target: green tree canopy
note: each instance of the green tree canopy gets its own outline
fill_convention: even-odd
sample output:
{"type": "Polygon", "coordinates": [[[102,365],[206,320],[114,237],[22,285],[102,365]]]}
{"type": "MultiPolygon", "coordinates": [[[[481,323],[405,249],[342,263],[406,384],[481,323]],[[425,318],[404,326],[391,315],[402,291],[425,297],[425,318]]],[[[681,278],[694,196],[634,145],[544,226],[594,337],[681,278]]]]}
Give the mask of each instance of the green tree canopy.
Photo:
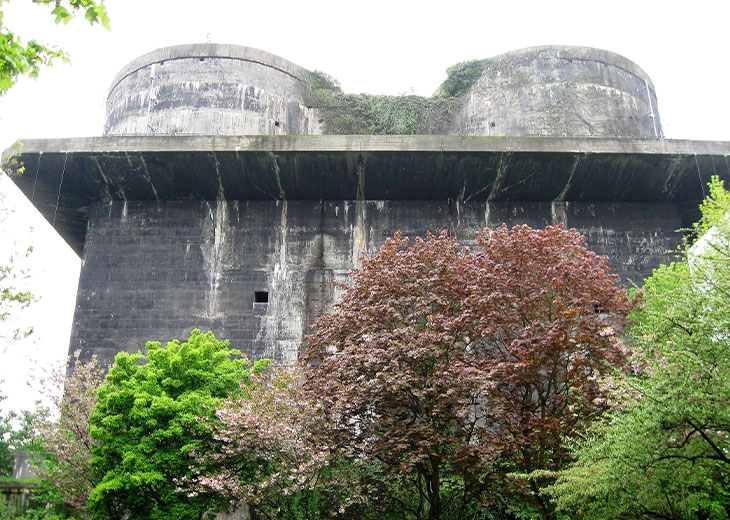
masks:
{"type": "MultiPolygon", "coordinates": [[[[18,278],[18,271],[13,269],[13,258],[11,257],[9,265],[0,265],[0,323],[6,321],[13,313],[27,306],[33,301],[33,297],[30,292],[17,289],[13,283],[18,278]]],[[[4,352],[7,347],[12,341],[28,335],[32,333],[32,329],[24,330],[17,328],[9,334],[0,333],[0,354],[4,352]]]]}
{"type": "MultiPolygon", "coordinates": [[[[0,96],[4,95],[16,82],[19,77],[26,74],[31,77],[36,77],[42,66],[50,65],[57,60],[68,62],[68,55],[62,50],[54,46],[50,46],[32,39],[24,41],[4,24],[2,6],[8,0],[0,0],[0,96]]],[[[79,12],[83,12],[86,20],[91,24],[100,23],[104,28],[109,29],[109,21],[103,0],[31,0],[37,4],[41,4],[53,7],[51,14],[55,16],[55,22],[66,24],[79,12]]]]}
{"type": "Polygon", "coordinates": [[[607,419],[595,426],[579,445],[577,463],[563,474],[552,491],[564,509],[581,509],[591,518],[727,519],[730,515],[730,225],[726,215],[730,208],[730,195],[715,178],[711,184],[711,196],[701,207],[703,218],[695,229],[706,231],[715,228],[702,239],[703,245],[687,251],[691,259],[656,269],[641,291],[644,303],[633,313],[630,334],[634,340],[631,370],[607,381],[606,386],[612,391],[613,411],[607,419]]]}
{"type": "Polygon", "coordinates": [[[267,360],[252,364],[244,359],[232,359],[241,352],[229,348],[229,341],[218,341],[211,332],[204,334],[195,329],[187,342],[172,341],[163,348],[156,342],[146,343],[147,354],[118,353],[104,385],[98,390],[98,401],[90,419],[89,433],[98,443],[93,449],[91,464],[97,483],[89,496],[89,509],[95,519],[200,519],[216,508],[208,496],[191,496],[178,490],[179,483],[190,476],[190,454],[210,440],[210,433],[199,418],[214,418],[216,405],[247,382],[252,369],[255,374],[266,368],[267,360]]]}
{"type": "MultiPolygon", "coordinates": [[[[37,448],[34,438],[35,436],[35,430],[33,420],[33,416],[27,412],[19,413],[12,411],[5,413],[0,412],[0,477],[9,477],[12,472],[16,450],[27,450],[31,451],[37,448]]],[[[0,393],[0,403],[8,398],[0,393]]]]}

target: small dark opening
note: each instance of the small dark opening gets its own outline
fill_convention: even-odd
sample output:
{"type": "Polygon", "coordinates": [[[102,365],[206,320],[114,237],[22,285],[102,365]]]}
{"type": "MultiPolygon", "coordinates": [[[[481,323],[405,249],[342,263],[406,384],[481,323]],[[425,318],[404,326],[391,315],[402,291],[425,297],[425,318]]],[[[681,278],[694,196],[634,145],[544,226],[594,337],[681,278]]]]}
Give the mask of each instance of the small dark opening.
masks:
{"type": "Polygon", "coordinates": [[[254,303],[268,303],[269,299],[268,298],[268,292],[266,291],[255,291],[254,296],[254,303]]]}
{"type": "Polygon", "coordinates": [[[275,123],[274,123],[276,127],[279,127],[280,126],[280,122],[279,121],[275,121],[275,123]]]}
{"type": "Polygon", "coordinates": [[[204,58],[199,58],[199,61],[202,62],[204,61],[204,58]]]}
{"type": "Polygon", "coordinates": [[[493,128],[497,125],[496,124],[493,120],[492,123],[491,121],[489,125],[492,129],[493,128]]]}

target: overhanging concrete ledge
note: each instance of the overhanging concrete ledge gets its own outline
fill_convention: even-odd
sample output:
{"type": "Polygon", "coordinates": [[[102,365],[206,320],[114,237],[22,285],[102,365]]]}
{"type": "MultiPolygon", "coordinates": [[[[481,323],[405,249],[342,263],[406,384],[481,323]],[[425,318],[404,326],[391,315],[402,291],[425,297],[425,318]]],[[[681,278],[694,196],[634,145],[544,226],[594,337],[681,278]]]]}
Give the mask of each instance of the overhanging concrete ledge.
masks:
{"type": "MultiPolygon", "coordinates": [[[[533,136],[502,137],[498,136],[407,135],[400,136],[384,135],[263,135],[241,136],[201,135],[140,135],[136,136],[110,136],[52,139],[33,139],[21,140],[20,153],[111,152],[158,152],[237,151],[241,152],[274,151],[352,151],[491,152],[557,152],[715,155],[730,156],[730,142],[661,139],[533,136]]],[[[4,157],[18,150],[9,149],[2,153],[4,157]]]]}
{"type": "Polygon", "coordinates": [[[701,199],[712,174],[730,181],[730,142],[673,140],[555,137],[376,136],[116,136],[22,141],[22,146],[2,153],[6,170],[23,172],[12,179],[79,254],[82,250],[89,205],[96,200],[444,200],[643,202],[695,203],[701,199]]]}

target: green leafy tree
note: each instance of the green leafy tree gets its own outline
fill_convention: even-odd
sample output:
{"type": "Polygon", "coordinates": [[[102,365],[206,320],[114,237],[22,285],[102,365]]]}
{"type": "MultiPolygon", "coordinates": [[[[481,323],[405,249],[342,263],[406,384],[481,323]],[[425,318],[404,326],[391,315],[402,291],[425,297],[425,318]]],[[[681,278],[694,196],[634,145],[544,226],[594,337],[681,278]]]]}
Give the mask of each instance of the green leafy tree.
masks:
{"type": "MultiPolygon", "coordinates": [[[[11,254],[7,265],[0,265],[0,324],[2,324],[15,313],[31,304],[34,299],[33,295],[28,291],[20,289],[16,286],[17,280],[25,275],[22,269],[18,269],[16,263],[16,257],[11,254]]],[[[33,332],[33,328],[19,328],[17,327],[7,332],[0,330],[0,353],[4,352],[12,342],[21,338],[26,337],[33,332]]],[[[31,252],[32,248],[28,248],[26,252],[26,256],[31,252]]]]}
{"type": "MultiPolygon", "coordinates": [[[[0,0],[0,96],[5,94],[16,82],[20,76],[25,75],[36,78],[42,66],[47,66],[58,60],[68,62],[68,55],[61,49],[32,40],[25,42],[5,25],[3,19],[2,3],[8,0],[0,0]]],[[[98,23],[109,30],[109,21],[103,0],[31,0],[37,4],[46,5],[53,8],[51,14],[56,17],[54,22],[66,24],[79,12],[83,12],[85,18],[91,25],[98,23]]]]}
{"type": "Polygon", "coordinates": [[[578,447],[576,464],[562,474],[551,491],[563,509],[581,510],[590,518],[726,519],[730,517],[730,222],[730,196],[716,178],[711,184],[710,197],[701,207],[703,218],[694,228],[708,233],[693,248],[686,251],[689,259],[657,269],[640,291],[644,301],[634,313],[630,334],[634,341],[630,372],[607,380],[614,409],[607,419],[594,427],[578,447]]]}
{"type": "Polygon", "coordinates": [[[266,367],[266,360],[252,364],[245,359],[232,359],[241,352],[229,348],[229,341],[218,341],[211,332],[204,334],[195,329],[187,342],[172,341],[164,348],[154,341],[146,345],[147,354],[118,353],[103,385],[98,391],[98,401],[90,419],[89,433],[97,443],[92,452],[91,467],[97,483],[90,493],[88,508],[93,519],[201,519],[218,508],[210,496],[192,496],[179,490],[179,483],[192,477],[190,454],[212,440],[202,418],[212,419],[220,402],[246,382],[251,372],[258,373],[266,367]]]}
{"type": "Polygon", "coordinates": [[[700,206],[701,218],[693,227],[697,237],[702,236],[714,226],[719,225],[730,211],[730,192],[724,188],[724,183],[720,180],[718,176],[713,176],[709,185],[709,196],[703,200],[700,206]]]}
{"type": "MultiPolygon", "coordinates": [[[[13,467],[15,452],[19,450],[32,450],[36,448],[35,439],[35,427],[32,414],[25,412],[19,413],[11,411],[7,413],[0,414],[0,477],[6,477],[11,475],[13,467]]],[[[6,396],[0,394],[0,403],[6,399],[6,396]]]]}
{"type": "MultiPolygon", "coordinates": [[[[11,313],[27,306],[32,302],[33,298],[32,294],[27,291],[18,290],[12,285],[12,281],[16,274],[12,269],[12,265],[0,266],[0,322],[4,322],[10,317],[11,313]]],[[[28,335],[32,333],[32,329],[22,330],[16,328],[9,334],[0,333],[0,352],[5,350],[10,342],[14,340],[28,335]]]]}

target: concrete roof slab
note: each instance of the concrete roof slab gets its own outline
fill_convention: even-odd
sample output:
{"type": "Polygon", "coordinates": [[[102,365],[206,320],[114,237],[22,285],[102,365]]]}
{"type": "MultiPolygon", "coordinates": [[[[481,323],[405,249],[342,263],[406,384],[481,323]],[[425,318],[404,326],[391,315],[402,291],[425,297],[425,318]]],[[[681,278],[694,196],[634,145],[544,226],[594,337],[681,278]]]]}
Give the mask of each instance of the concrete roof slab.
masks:
{"type": "Polygon", "coordinates": [[[78,253],[82,251],[89,205],[98,200],[443,200],[645,202],[695,203],[701,199],[712,174],[730,181],[730,143],[676,140],[551,137],[374,136],[123,136],[23,141],[21,148],[4,151],[6,169],[17,171],[22,165],[23,174],[13,176],[13,180],[78,253]]]}

